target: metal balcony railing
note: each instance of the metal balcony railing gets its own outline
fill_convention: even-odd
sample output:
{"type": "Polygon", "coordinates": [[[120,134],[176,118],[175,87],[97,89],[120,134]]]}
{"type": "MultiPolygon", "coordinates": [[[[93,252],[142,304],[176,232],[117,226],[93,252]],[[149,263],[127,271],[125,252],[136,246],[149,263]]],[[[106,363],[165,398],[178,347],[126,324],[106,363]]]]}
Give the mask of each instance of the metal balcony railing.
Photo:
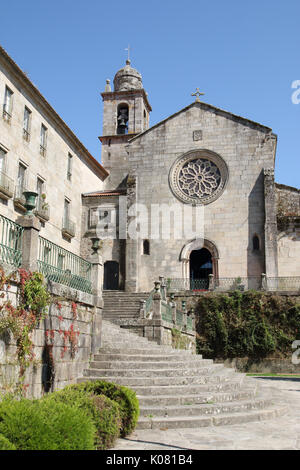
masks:
{"type": "Polygon", "coordinates": [[[23,184],[18,184],[15,188],[14,200],[14,204],[21,209],[25,209],[25,205],[24,207],[26,201],[25,197],[23,194],[24,191],[27,191],[27,184],[24,180],[23,184]]]}
{"type": "Polygon", "coordinates": [[[5,172],[0,171],[0,196],[5,199],[11,198],[13,196],[14,188],[14,184],[13,180],[4,173],[5,172]]]}
{"type": "Polygon", "coordinates": [[[12,265],[16,267],[20,267],[22,260],[22,245],[23,227],[22,227],[11,220],[7,218],[0,214],[0,260],[5,263],[12,265]]]}
{"type": "Polygon", "coordinates": [[[8,122],[12,121],[11,120],[12,114],[11,116],[11,111],[5,103],[3,106],[3,119],[8,122]]]}
{"type": "Polygon", "coordinates": [[[50,217],[50,210],[49,205],[45,200],[45,199],[40,196],[39,196],[37,200],[37,203],[36,208],[34,211],[35,215],[40,219],[43,221],[48,221],[50,217]]]}
{"type": "Polygon", "coordinates": [[[91,293],[91,263],[65,249],[42,237],[39,237],[38,267],[40,272],[44,275],[46,279],[60,283],[81,291],[91,293]]]}
{"type": "Polygon", "coordinates": [[[63,235],[67,237],[72,238],[75,236],[75,223],[68,217],[64,217],[62,221],[62,231],[63,235]]]}
{"type": "Polygon", "coordinates": [[[46,156],[46,147],[45,147],[42,145],[40,145],[40,153],[43,157],[46,156]]]}
{"type": "Polygon", "coordinates": [[[28,130],[24,128],[23,129],[23,139],[28,142],[29,142],[30,138],[30,134],[28,130]]]}

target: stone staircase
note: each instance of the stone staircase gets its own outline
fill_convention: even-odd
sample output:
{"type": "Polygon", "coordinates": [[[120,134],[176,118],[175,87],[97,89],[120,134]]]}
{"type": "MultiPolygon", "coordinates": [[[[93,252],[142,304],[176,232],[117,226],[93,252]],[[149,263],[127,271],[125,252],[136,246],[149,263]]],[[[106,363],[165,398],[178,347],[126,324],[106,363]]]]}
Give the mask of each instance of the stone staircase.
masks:
{"type": "Polygon", "coordinates": [[[135,390],[140,403],[140,417],[136,429],[150,429],[191,428],[216,425],[234,424],[273,418],[286,412],[287,408],[281,401],[277,391],[273,389],[258,388],[258,381],[219,364],[214,364],[212,360],[203,359],[201,355],[194,355],[189,351],[175,350],[168,346],[161,346],[108,321],[103,320],[102,345],[90,364],[90,368],[84,371],[84,377],[79,378],[78,382],[101,379],[127,386],[135,390]]]}
{"type": "Polygon", "coordinates": [[[140,312],[141,301],[145,300],[149,297],[149,293],[130,293],[122,291],[118,291],[114,290],[110,291],[106,290],[107,291],[103,291],[103,302],[104,300],[103,318],[112,322],[119,324],[125,322],[123,321],[139,318],[140,312]]]}

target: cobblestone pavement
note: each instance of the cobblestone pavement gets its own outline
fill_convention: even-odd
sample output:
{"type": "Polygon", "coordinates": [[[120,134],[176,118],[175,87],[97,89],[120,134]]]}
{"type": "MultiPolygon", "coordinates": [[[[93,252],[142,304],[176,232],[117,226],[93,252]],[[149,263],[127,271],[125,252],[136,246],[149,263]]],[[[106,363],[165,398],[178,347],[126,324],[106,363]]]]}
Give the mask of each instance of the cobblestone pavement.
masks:
{"type": "Polygon", "coordinates": [[[252,380],[258,380],[263,387],[274,387],[274,397],[278,389],[282,392],[281,403],[287,404],[289,408],[287,413],[280,417],[270,420],[233,425],[197,428],[161,430],[138,430],[126,438],[118,440],[114,450],[206,450],[300,450],[300,378],[278,378],[274,377],[266,378],[256,377],[252,380]]]}

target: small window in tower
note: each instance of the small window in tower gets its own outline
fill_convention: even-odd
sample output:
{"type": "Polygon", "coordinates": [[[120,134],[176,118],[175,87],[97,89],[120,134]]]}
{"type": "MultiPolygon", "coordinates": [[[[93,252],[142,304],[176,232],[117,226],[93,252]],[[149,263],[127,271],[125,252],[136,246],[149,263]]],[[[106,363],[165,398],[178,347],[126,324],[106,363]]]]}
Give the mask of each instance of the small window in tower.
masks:
{"type": "Polygon", "coordinates": [[[149,240],[144,240],[143,243],[143,254],[146,255],[150,255],[150,244],[149,240]]]}
{"type": "Polygon", "coordinates": [[[253,250],[255,251],[259,251],[260,249],[260,244],[259,237],[256,235],[254,235],[253,238],[253,250]]]}
{"type": "Polygon", "coordinates": [[[117,134],[127,134],[128,132],[128,124],[127,126],[129,113],[127,104],[121,104],[118,106],[117,121],[117,134]]]}
{"type": "Polygon", "coordinates": [[[147,119],[146,112],[144,109],[144,131],[147,127],[147,119]]]}

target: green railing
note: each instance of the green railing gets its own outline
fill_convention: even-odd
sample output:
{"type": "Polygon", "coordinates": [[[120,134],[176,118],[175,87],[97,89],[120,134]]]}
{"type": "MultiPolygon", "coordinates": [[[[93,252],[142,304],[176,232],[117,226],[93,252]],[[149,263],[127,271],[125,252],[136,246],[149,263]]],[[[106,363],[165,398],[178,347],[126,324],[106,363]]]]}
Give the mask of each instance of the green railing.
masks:
{"type": "Polygon", "coordinates": [[[176,312],[176,323],[178,326],[182,326],[183,324],[183,313],[178,310],[176,312]]]}
{"type": "Polygon", "coordinates": [[[82,291],[84,292],[91,293],[91,263],[46,239],[42,237],[39,237],[39,244],[38,267],[40,272],[44,275],[46,279],[57,282],[82,291]]]}
{"type": "Polygon", "coordinates": [[[22,245],[23,227],[22,227],[11,220],[7,218],[0,214],[0,232],[1,236],[0,249],[0,258],[2,262],[12,265],[16,267],[20,267],[22,260],[22,245]]]}
{"type": "Polygon", "coordinates": [[[169,323],[173,323],[173,317],[172,308],[167,302],[161,301],[161,309],[162,319],[167,322],[169,323]]]}
{"type": "Polygon", "coordinates": [[[193,330],[193,321],[191,316],[187,316],[187,330],[193,330]]]}

